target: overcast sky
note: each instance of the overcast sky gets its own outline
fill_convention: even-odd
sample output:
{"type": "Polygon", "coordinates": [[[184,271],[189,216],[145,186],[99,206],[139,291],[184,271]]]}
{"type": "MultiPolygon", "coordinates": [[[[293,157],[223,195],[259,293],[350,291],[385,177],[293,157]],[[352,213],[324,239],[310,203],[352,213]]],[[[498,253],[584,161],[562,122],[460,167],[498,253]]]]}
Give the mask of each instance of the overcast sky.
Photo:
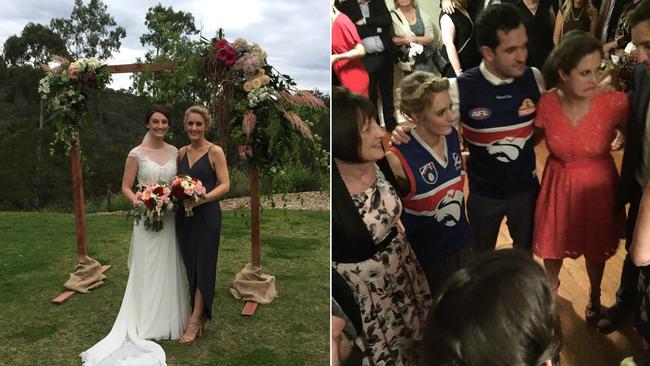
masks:
{"type": "MultiPolygon", "coordinates": [[[[138,39],[146,30],[144,21],[147,10],[159,3],[166,7],[171,6],[176,11],[190,12],[194,17],[197,29],[201,29],[203,37],[212,38],[219,27],[224,28],[227,40],[233,41],[240,37],[259,44],[268,53],[268,62],[281,72],[292,76],[302,90],[316,88],[329,94],[330,76],[329,58],[330,46],[329,3],[325,0],[178,0],[171,1],[126,0],[102,0],[108,7],[107,11],[113,16],[118,25],[126,29],[127,36],[123,39],[119,54],[108,60],[108,64],[123,64],[134,63],[137,57],[144,58],[145,50],[138,39]]],[[[2,7],[0,14],[0,48],[11,35],[19,35],[26,24],[32,22],[49,26],[52,18],[69,18],[75,0],[0,0],[2,7]]],[[[131,85],[130,74],[115,74],[112,85],[114,89],[127,88],[131,85]]]]}

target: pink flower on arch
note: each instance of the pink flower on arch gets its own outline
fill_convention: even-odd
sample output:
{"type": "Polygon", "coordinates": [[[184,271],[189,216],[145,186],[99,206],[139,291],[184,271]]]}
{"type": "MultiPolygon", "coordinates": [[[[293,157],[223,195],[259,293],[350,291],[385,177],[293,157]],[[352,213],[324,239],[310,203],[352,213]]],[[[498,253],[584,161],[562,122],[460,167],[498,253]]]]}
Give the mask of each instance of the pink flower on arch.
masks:
{"type": "Polygon", "coordinates": [[[253,156],[253,152],[252,147],[250,144],[243,144],[245,145],[240,145],[238,148],[238,152],[240,159],[244,160],[253,156]]]}
{"type": "Polygon", "coordinates": [[[256,123],[256,116],[254,112],[250,110],[247,110],[244,114],[242,126],[243,132],[249,137],[252,133],[256,123]]]}

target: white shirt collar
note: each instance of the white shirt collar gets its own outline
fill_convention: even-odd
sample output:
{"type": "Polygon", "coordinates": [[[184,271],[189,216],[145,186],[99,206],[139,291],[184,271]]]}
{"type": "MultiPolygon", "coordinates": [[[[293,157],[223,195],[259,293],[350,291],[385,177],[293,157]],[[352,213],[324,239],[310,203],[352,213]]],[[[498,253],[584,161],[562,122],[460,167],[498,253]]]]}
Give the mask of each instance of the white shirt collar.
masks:
{"type": "Polygon", "coordinates": [[[500,85],[509,84],[513,82],[515,78],[510,78],[502,79],[491,72],[488,69],[485,65],[483,60],[482,60],[479,67],[480,71],[484,78],[492,84],[496,86],[500,85]]]}

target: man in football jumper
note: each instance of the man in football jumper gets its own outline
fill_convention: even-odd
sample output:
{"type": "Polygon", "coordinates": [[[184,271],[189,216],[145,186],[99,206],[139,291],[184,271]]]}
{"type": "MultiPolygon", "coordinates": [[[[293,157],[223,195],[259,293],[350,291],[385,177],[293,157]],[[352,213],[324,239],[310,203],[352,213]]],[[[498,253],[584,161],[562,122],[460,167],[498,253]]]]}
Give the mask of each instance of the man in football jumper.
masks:
{"type": "MultiPolygon", "coordinates": [[[[472,250],[478,252],[494,248],[502,219],[506,217],[509,231],[515,248],[531,253],[534,211],[539,185],[535,170],[534,131],[535,106],[544,88],[542,75],[539,70],[526,66],[527,52],[527,40],[526,31],[517,9],[508,3],[489,6],[479,16],[475,27],[477,41],[483,60],[478,67],[468,70],[455,79],[450,79],[450,95],[453,103],[458,106],[459,112],[456,117],[459,121],[462,134],[470,153],[467,163],[469,190],[467,202],[467,213],[472,232],[472,250]]],[[[410,140],[404,132],[408,132],[408,128],[399,127],[393,134],[393,143],[406,142],[410,140]]]]}

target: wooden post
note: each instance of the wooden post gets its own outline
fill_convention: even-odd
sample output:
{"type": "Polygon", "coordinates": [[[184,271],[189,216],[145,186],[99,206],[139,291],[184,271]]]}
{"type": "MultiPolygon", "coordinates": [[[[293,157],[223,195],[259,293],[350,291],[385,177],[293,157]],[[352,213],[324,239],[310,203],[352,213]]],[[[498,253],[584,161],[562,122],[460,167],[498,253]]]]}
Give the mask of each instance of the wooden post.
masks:
{"type": "Polygon", "coordinates": [[[251,199],[250,197],[251,211],[251,231],[252,253],[252,265],[255,267],[261,267],[261,247],[260,224],[260,213],[259,190],[259,167],[255,164],[251,164],[249,168],[250,189],[251,199]]]}
{"type": "Polygon", "coordinates": [[[219,139],[219,143],[221,148],[227,153],[226,139],[225,118],[224,114],[225,104],[225,87],[220,95],[220,100],[221,104],[217,107],[219,110],[219,119],[218,123],[219,139]]]}
{"type": "Polygon", "coordinates": [[[72,147],[70,151],[70,155],[72,178],[73,188],[74,206],[77,242],[77,254],[79,258],[87,255],[87,244],[86,225],[84,204],[83,181],[81,164],[79,135],[77,131],[74,134],[72,147]]]}
{"type": "MultiPolygon", "coordinates": [[[[251,219],[251,228],[252,258],[251,262],[253,267],[260,268],[261,266],[261,247],[260,224],[260,213],[259,190],[259,167],[255,164],[250,164],[249,169],[250,195],[251,219]]],[[[248,300],[240,314],[244,316],[250,316],[254,315],[257,306],[257,302],[248,300]]]]}

